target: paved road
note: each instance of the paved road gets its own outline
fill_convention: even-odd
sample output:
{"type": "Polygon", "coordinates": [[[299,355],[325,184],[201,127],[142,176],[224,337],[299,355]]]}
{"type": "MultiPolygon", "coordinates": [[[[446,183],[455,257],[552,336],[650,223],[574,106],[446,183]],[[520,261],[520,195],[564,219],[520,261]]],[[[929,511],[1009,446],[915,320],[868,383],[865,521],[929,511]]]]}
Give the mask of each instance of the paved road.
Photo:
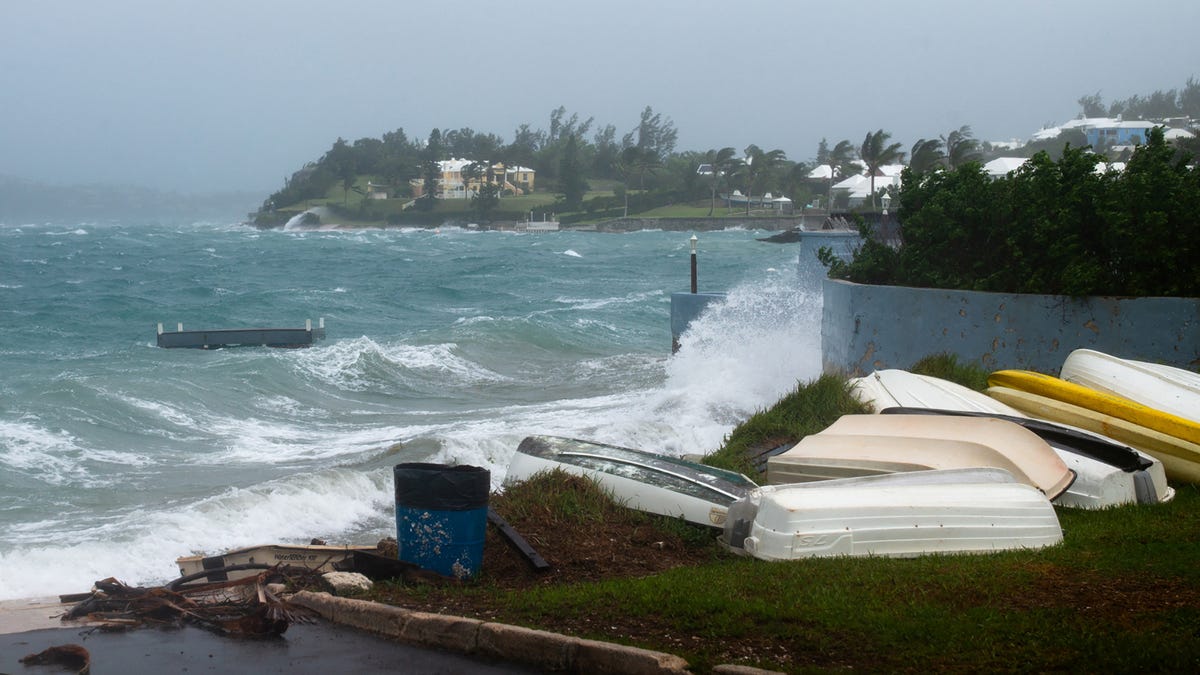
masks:
{"type": "Polygon", "coordinates": [[[522,675],[542,672],[525,666],[473,660],[465,656],[408,646],[353,629],[323,622],[312,624],[293,624],[281,638],[262,640],[243,640],[221,637],[195,627],[166,631],[147,627],[122,633],[104,633],[84,627],[44,629],[12,634],[0,634],[0,675],[53,675],[67,671],[58,667],[26,666],[18,661],[21,657],[53,646],[73,643],[81,645],[91,653],[91,675],[168,674],[172,673],[289,674],[319,673],[323,675],[388,673],[522,675]]]}

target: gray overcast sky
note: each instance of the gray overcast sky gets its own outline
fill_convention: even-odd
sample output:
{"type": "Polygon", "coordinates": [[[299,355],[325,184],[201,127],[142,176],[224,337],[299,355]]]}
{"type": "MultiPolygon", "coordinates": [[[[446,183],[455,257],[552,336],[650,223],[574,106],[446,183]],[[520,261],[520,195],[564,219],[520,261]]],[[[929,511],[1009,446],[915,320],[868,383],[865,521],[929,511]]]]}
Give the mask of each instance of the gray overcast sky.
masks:
{"type": "Polygon", "coordinates": [[[1046,123],[1060,123],[1078,114],[1077,98],[1099,91],[1105,102],[1183,86],[1189,77],[1200,77],[1200,3],[1196,0],[858,0],[853,2],[608,0],[592,3],[552,0],[414,2],[368,0],[346,3],[306,0],[61,0],[56,2],[0,0],[0,173],[54,183],[120,183],[191,192],[229,189],[271,192],[304,163],[319,158],[339,136],[351,141],[403,127],[410,137],[426,137],[433,126],[496,133],[509,142],[520,123],[546,129],[551,110],[559,106],[627,132],[647,104],[675,122],[680,150],[749,145],[783,149],[791,160],[811,160],[822,137],[859,143],[867,132],[882,127],[905,146],[969,123],[981,140],[1024,139],[1046,123]]]}

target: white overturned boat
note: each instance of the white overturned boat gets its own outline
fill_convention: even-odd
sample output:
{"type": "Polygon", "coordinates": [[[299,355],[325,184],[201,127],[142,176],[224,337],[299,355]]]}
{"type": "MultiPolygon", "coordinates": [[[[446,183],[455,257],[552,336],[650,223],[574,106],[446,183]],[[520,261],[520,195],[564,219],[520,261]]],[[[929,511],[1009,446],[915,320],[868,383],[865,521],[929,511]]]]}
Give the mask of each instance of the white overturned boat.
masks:
{"type": "Polygon", "coordinates": [[[953,469],[908,472],[816,482],[764,486],[730,506],[721,542],[731,550],[765,560],[790,560],[813,557],[848,556],[912,557],[925,554],[974,553],[1041,548],[1062,542],[1062,531],[1053,507],[1041,491],[1017,481],[1002,469],[953,469]]]}
{"type": "Polygon", "coordinates": [[[376,552],[377,546],[349,546],[270,544],[233,549],[214,556],[193,555],[178,558],[176,562],[182,578],[208,571],[206,575],[194,581],[199,583],[235,580],[259,574],[263,568],[257,568],[226,571],[225,568],[246,565],[303,567],[322,572],[327,572],[351,568],[355,551],[376,552]]]}
{"type": "Polygon", "coordinates": [[[1132,503],[1155,503],[1171,500],[1175,491],[1168,486],[1165,469],[1161,461],[1145,453],[1101,435],[1066,425],[1030,418],[1022,412],[991,397],[949,381],[889,368],[852,380],[854,395],[878,413],[893,412],[906,414],[975,415],[992,417],[1017,423],[1044,439],[1076,475],[1076,481],[1054,501],[1057,505],[1092,509],[1132,503]]]}
{"type": "Polygon", "coordinates": [[[749,493],[758,485],[741,474],[677,458],[626,448],[555,436],[529,436],[521,442],[508,467],[505,484],[526,480],[539,473],[557,469],[591,478],[628,507],[654,514],[682,518],[692,523],[722,528],[729,504],[749,493]]]}
{"type": "Polygon", "coordinates": [[[1061,379],[1107,393],[1123,397],[1149,407],[1200,423],[1200,374],[1169,366],[1121,358],[1093,350],[1075,349],[1065,359],[1060,375],[1061,379]]]}
{"type": "Polygon", "coordinates": [[[1013,423],[985,418],[889,415],[846,415],[824,430],[803,439],[791,449],[768,460],[768,482],[773,484],[919,470],[985,467],[1005,469],[1019,481],[1041,490],[1050,498],[1058,497],[1075,479],[1074,474],[1050,447],[1037,436],[1013,423]]]}

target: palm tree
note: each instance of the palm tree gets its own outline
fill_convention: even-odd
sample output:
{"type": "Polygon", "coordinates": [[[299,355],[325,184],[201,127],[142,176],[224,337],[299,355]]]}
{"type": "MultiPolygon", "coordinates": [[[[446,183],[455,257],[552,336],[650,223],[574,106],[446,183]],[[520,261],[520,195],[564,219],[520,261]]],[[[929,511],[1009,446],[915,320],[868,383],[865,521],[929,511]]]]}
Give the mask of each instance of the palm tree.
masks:
{"type": "Polygon", "coordinates": [[[974,138],[969,125],[964,125],[957,130],[951,131],[948,135],[942,138],[945,148],[946,161],[951,169],[959,168],[969,162],[980,160],[982,156],[978,141],[974,138]]]}
{"type": "Polygon", "coordinates": [[[725,147],[719,150],[710,150],[706,152],[703,158],[705,164],[709,165],[711,171],[709,176],[710,180],[711,195],[710,210],[707,217],[712,217],[715,207],[715,197],[718,186],[723,176],[732,171],[736,164],[735,149],[731,147],[725,147]]]}
{"type": "Polygon", "coordinates": [[[461,176],[464,186],[464,198],[468,197],[469,187],[471,183],[480,181],[483,177],[485,171],[485,167],[483,163],[477,161],[474,161],[464,166],[461,171],[461,176]]]}
{"type": "Polygon", "coordinates": [[[856,158],[856,150],[850,141],[845,139],[838,142],[828,156],[830,171],[829,185],[827,192],[827,211],[832,211],[832,187],[835,182],[849,174],[850,168],[856,158]]]}
{"type": "Polygon", "coordinates": [[[920,139],[912,146],[909,165],[910,169],[916,173],[923,173],[937,166],[941,165],[945,158],[943,150],[943,140],[936,139],[920,139]]]}
{"type": "Polygon", "coordinates": [[[881,129],[873,133],[868,132],[860,149],[859,156],[866,166],[870,179],[870,190],[872,194],[872,206],[875,207],[875,178],[881,167],[890,164],[894,164],[902,161],[905,153],[900,150],[901,143],[886,144],[892,136],[881,129]]]}
{"type": "Polygon", "coordinates": [[[745,158],[742,165],[742,174],[746,181],[746,213],[748,217],[750,210],[750,203],[754,187],[758,180],[769,175],[783,164],[786,160],[786,155],[783,150],[777,149],[769,151],[764,151],[756,145],[752,144],[745,149],[745,158]]]}

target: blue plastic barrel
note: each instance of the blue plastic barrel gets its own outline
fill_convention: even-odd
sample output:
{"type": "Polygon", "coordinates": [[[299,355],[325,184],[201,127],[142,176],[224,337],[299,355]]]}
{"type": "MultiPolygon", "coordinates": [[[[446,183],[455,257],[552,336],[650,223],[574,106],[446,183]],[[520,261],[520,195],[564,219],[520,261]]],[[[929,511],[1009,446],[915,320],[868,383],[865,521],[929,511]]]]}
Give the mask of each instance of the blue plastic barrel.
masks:
{"type": "Polygon", "coordinates": [[[455,466],[429,463],[405,463],[394,466],[398,558],[445,576],[466,579],[477,576],[481,567],[487,519],[490,473],[487,469],[466,465],[455,466]]]}

